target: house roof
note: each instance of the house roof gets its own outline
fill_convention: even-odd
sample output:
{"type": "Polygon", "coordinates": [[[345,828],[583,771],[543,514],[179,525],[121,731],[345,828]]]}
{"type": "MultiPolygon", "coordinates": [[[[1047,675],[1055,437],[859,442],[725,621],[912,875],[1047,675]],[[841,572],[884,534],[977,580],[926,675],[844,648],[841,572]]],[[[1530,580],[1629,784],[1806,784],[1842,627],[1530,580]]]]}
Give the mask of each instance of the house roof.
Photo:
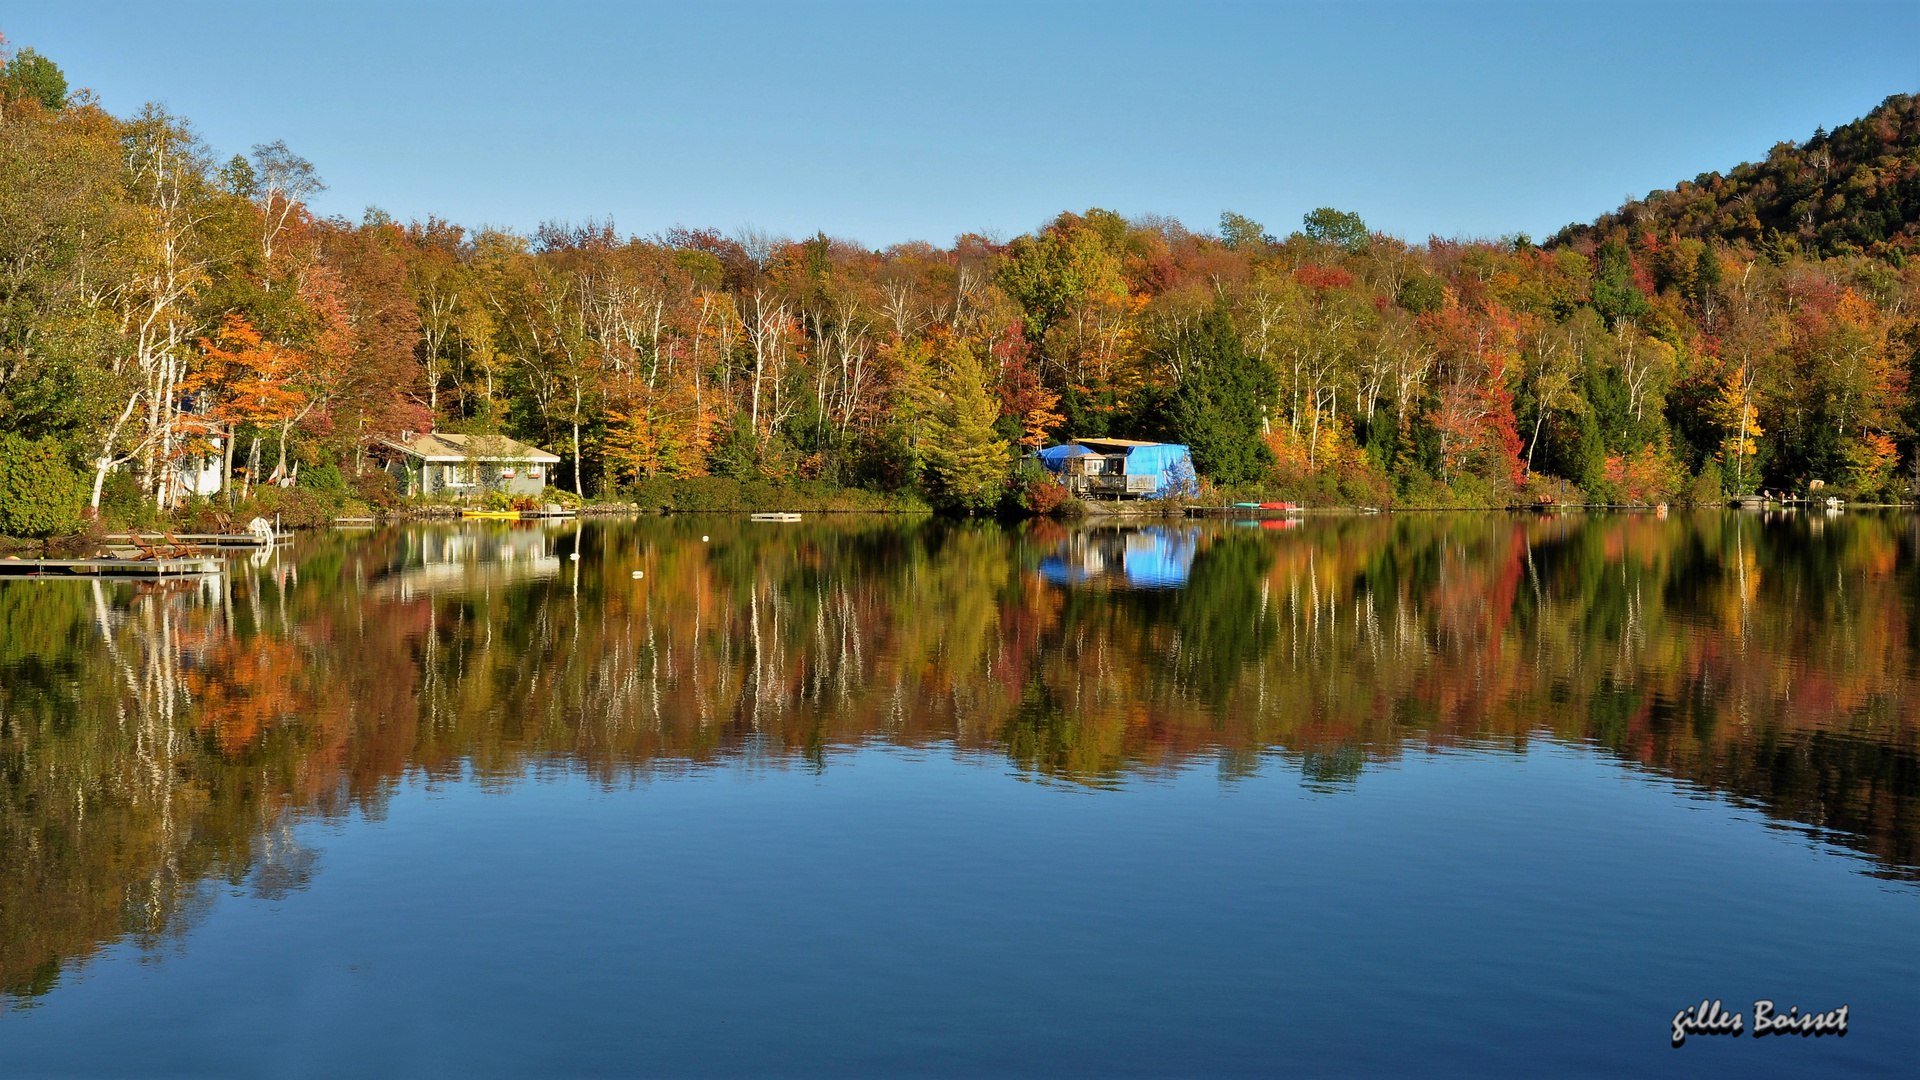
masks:
{"type": "Polygon", "coordinates": [[[503,436],[484,435],[478,436],[447,433],[420,433],[403,440],[382,440],[387,446],[428,462],[522,462],[557,463],[561,460],[559,456],[503,436]]]}
{"type": "Polygon", "coordinates": [[[1109,438],[1080,438],[1071,441],[1097,451],[1104,450],[1128,450],[1138,447],[1164,445],[1156,442],[1109,438]]]}

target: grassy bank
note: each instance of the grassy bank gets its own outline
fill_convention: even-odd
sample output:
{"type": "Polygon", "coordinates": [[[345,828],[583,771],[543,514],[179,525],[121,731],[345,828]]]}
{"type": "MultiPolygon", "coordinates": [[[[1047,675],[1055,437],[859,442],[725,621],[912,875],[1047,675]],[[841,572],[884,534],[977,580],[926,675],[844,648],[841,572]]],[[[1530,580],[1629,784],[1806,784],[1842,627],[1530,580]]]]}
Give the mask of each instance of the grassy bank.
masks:
{"type": "Polygon", "coordinates": [[[588,511],[598,507],[670,512],[816,512],[930,513],[932,508],[919,496],[909,492],[889,493],[840,486],[820,481],[777,483],[717,477],[698,477],[681,479],[655,478],[608,494],[589,503],[588,511]]]}
{"type": "MultiPolygon", "coordinates": [[[[1218,505],[1239,502],[1290,501],[1312,509],[1449,510],[1530,508],[1545,503],[1573,506],[1672,505],[1723,505],[1728,499],[1716,482],[1709,480],[1627,489],[1605,482],[1589,488],[1538,473],[1519,485],[1469,474],[1455,476],[1447,483],[1419,472],[1393,485],[1371,474],[1350,474],[1341,478],[1327,473],[1288,481],[1275,478],[1261,483],[1227,486],[1208,485],[1200,501],[1218,505]]],[[[1831,493],[1847,495],[1835,488],[1831,493]]]]}

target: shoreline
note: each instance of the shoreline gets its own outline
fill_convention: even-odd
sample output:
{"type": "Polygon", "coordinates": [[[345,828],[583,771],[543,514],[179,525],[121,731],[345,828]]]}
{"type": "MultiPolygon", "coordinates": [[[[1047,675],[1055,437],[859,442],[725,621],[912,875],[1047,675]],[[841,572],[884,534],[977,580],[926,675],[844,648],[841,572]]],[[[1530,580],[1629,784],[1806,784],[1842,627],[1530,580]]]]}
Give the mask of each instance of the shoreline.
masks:
{"type": "MultiPolygon", "coordinates": [[[[1810,500],[1744,505],[1732,500],[1703,503],[1635,504],[1577,503],[1399,507],[1356,505],[1304,506],[1287,511],[1263,511],[1243,507],[1135,500],[1126,502],[1092,501],[1044,514],[978,515],[983,519],[1010,521],[1044,519],[1058,522],[1116,520],[1252,520],[1307,517],[1469,513],[1562,514],[1666,513],[1718,509],[1764,513],[1920,509],[1920,502],[1848,502],[1832,509],[1810,500]]],[[[879,515],[905,517],[953,516],[913,498],[883,495],[853,487],[801,493],[786,488],[755,491],[756,499],[720,500],[734,505],[664,505],[627,499],[587,503],[563,514],[530,512],[520,520],[604,519],[683,515],[744,516],[759,513],[799,513],[811,516],[879,515]],[[850,500],[843,497],[849,492],[861,493],[850,500]]],[[[439,504],[403,506],[280,524],[280,533],[327,528],[375,528],[403,522],[460,521],[467,506],[439,504]]],[[[125,522],[61,537],[31,539],[0,536],[0,556],[23,556],[27,551],[70,552],[98,545],[95,536],[131,528],[125,522]]],[[[191,517],[157,525],[140,524],[137,531],[156,536],[194,531],[191,517]]]]}

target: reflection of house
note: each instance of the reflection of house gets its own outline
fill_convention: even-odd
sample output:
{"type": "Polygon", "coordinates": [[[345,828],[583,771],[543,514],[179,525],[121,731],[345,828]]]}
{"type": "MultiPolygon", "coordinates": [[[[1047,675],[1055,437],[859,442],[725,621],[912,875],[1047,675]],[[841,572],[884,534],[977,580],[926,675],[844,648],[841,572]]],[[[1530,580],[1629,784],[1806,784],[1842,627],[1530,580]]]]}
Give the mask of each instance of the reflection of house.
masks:
{"type": "Polygon", "coordinates": [[[1198,494],[1198,486],[1189,451],[1186,445],[1118,439],[1080,439],[1038,452],[1042,465],[1060,477],[1063,484],[1077,495],[1085,497],[1161,497],[1198,494]]]}
{"type": "Polygon", "coordinates": [[[1096,529],[1072,534],[1039,564],[1040,576],[1053,584],[1070,586],[1100,584],[1112,587],[1143,589],[1178,588],[1186,585],[1196,551],[1199,531],[1191,527],[1150,526],[1142,528],[1096,529]]]}
{"type": "Polygon", "coordinates": [[[396,552],[397,558],[371,586],[368,594],[384,598],[410,599],[419,596],[470,591],[528,581],[551,579],[560,572],[561,561],[552,551],[553,539],[568,527],[555,523],[483,523],[456,530],[438,529],[411,530],[403,535],[396,552]]]}
{"type": "Polygon", "coordinates": [[[549,468],[561,460],[559,456],[502,436],[435,433],[409,434],[398,440],[383,441],[394,454],[388,468],[408,495],[480,496],[496,490],[509,495],[538,496],[544,492],[549,468]]]}

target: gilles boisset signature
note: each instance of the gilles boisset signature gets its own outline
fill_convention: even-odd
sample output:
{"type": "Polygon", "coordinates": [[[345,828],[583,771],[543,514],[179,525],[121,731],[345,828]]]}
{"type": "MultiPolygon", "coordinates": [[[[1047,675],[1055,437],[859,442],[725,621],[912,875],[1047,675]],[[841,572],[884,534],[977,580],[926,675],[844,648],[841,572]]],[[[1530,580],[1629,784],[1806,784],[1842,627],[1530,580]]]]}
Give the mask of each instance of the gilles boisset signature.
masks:
{"type": "MultiPolygon", "coordinates": [[[[1784,1013],[1778,1012],[1774,1001],[1762,999],[1754,1002],[1752,1032],[1755,1038],[1767,1035],[1846,1036],[1849,1006],[1844,1005],[1824,1013],[1799,1013],[1796,1005],[1784,1013]]],[[[1743,1013],[1724,1011],[1718,999],[1691,1006],[1675,1014],[1672,1023],[1672,1045],[1677,1048],[1683,1045],[1688,1035],[1738,1035],[1746,1028],[1743,1013]]]]}

